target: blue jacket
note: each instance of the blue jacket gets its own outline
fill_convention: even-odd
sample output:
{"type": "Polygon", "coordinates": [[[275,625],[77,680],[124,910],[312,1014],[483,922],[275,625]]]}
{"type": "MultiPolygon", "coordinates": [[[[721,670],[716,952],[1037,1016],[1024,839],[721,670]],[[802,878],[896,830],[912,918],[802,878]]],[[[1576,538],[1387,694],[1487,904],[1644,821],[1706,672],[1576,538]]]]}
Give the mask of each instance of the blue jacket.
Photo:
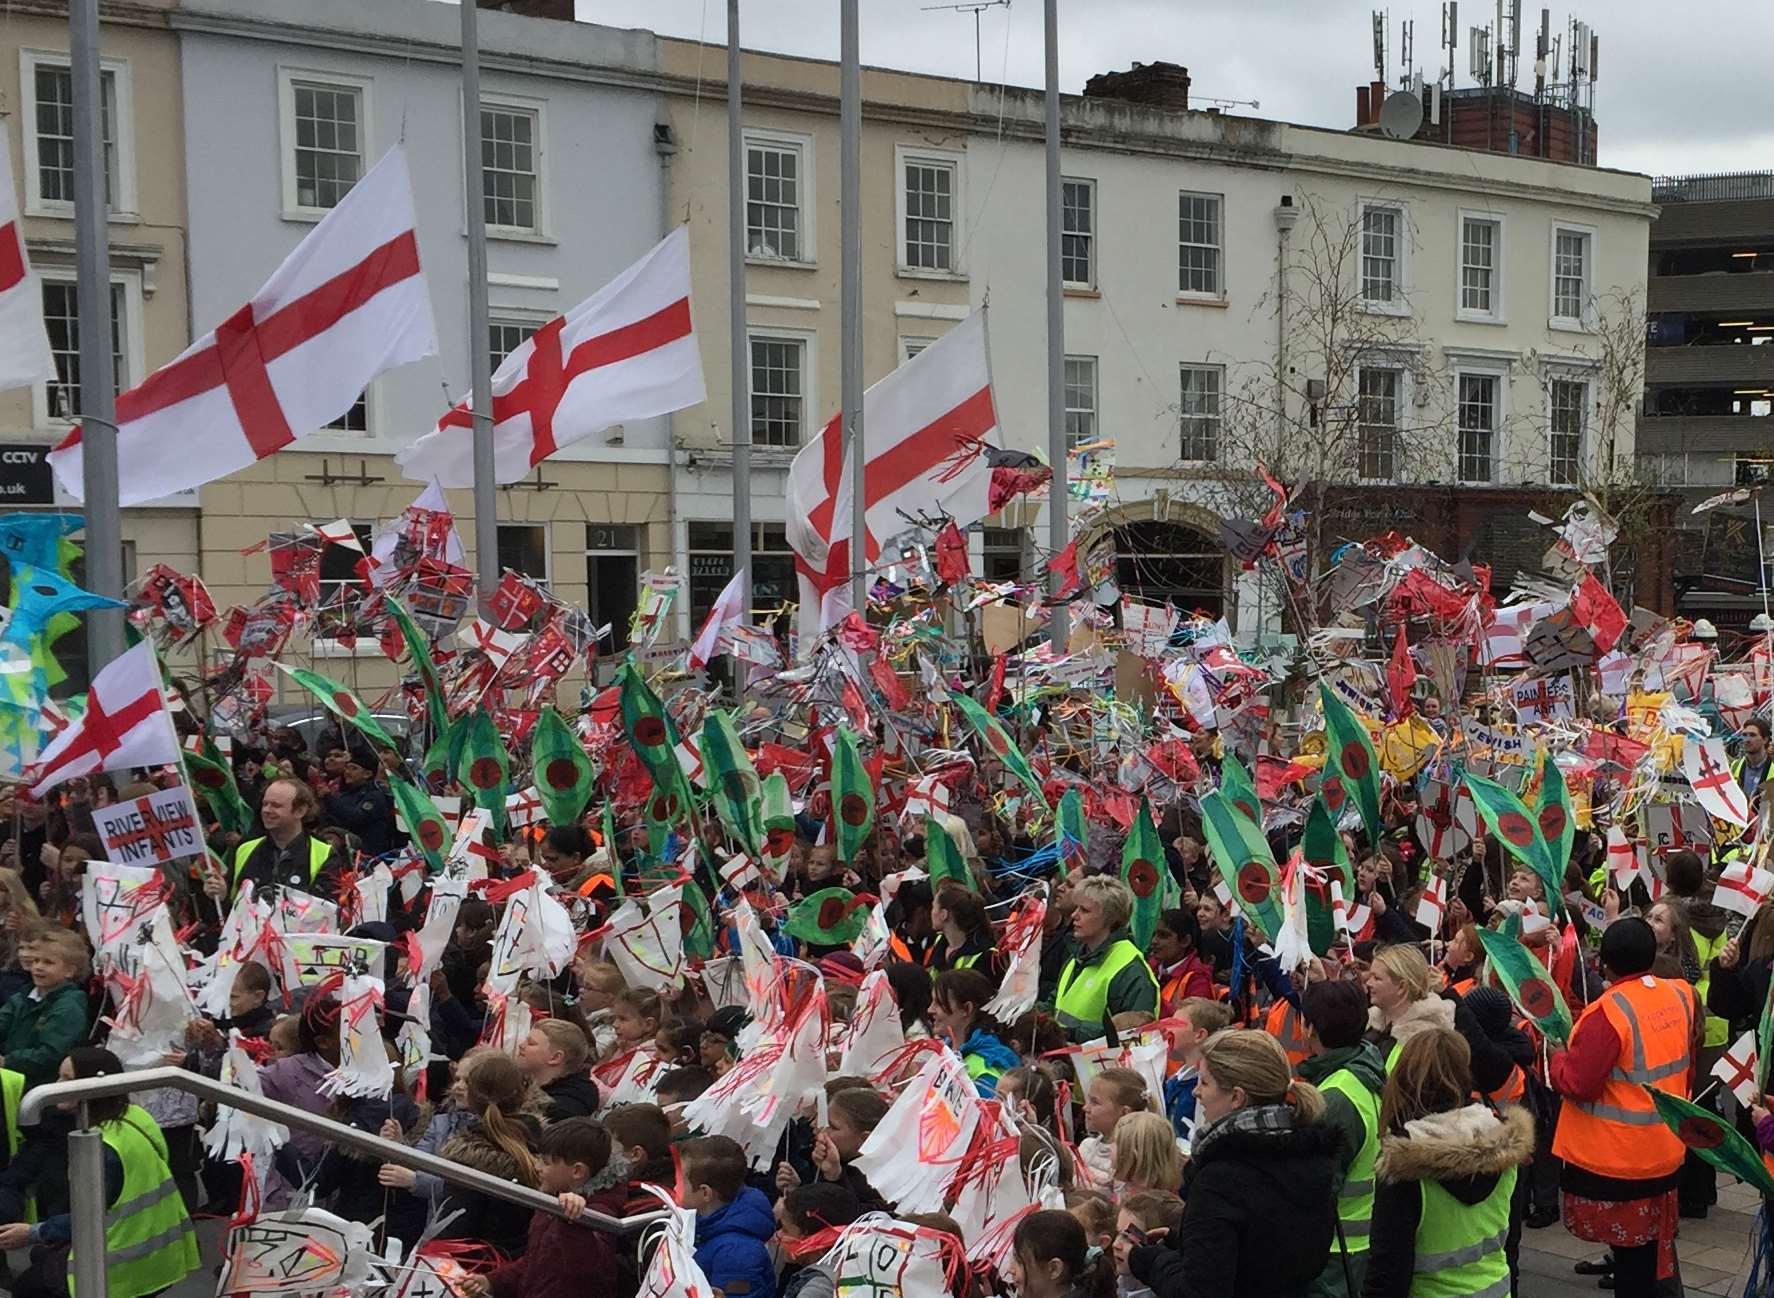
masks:
{"type": "Polygon", "coordinates": [[[1166,1078],[1163,1087],[1165,1111],[1177,1135],[1185,1138],[1189,1136],[1195,1116],[1195,1092],[1199,1077],[1198,1069],[1187,1066],[1166,1078]]]}
{"type": "Polygon", "coordinates": [[[767,1243],[777,1230],[772,1205],[761,1189],[746,1185],[735,1199],[713,1212],[698,1215],[694,1258],[711,1285],[732,1298],[775,1298],[776,1274],[767,1243]]]}
{"type": "MultiPolygon", "coordinates": [[[[1022,1057],[1007,1046],[994,1034],[975,1027],[959,1050],[964,1060],[968,1056],[979,1056],[989,1068],[997,1070],[997,1074],[1022,1065],[1022,1057]]],[[[997,1076],[983,1074],[974,1078],[976,1090],[981,1098],[993,1098],[997,1083],[997,1076]]]]}

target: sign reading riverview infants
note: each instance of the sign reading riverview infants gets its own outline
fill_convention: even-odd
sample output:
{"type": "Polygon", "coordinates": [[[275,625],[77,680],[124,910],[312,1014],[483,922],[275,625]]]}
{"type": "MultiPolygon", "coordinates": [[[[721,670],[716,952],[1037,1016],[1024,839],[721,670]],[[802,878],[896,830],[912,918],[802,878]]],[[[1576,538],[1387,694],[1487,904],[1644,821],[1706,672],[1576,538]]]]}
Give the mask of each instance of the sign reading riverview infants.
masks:
{"type": "Polygon", "coordinates": [[[93,810],[93,819],[110,861],[125,864],[161,863],[203,853],[202,830],[188,789],[180,785],[144,797],[93,810]]]}

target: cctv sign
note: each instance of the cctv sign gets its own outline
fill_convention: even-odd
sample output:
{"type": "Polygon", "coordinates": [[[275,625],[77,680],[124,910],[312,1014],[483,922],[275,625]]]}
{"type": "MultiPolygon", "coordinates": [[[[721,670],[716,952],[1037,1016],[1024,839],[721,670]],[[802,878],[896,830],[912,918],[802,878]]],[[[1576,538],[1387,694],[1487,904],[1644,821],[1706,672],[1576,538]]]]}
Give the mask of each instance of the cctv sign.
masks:
{"type": "Polygon", "coordinates": [[[29,444],[0,442],[0,508],[24,505],[51,505],[55,503],[53,475],[47,456],[51,448],[48,444],[29,444]]]}

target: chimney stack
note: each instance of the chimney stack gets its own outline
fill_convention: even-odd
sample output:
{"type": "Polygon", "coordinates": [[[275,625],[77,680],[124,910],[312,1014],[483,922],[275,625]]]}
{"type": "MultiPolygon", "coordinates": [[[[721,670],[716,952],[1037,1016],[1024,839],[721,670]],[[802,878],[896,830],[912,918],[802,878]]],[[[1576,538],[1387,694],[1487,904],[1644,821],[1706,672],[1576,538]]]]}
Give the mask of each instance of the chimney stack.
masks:
{"type": "Polygon", "coordinates": [[[1103,73],[1090,78],[1083,89],[1086,97],[1112,99],[1181,111],[1188,111],[1190,78],[1187,68],[1170,62],[1135,63],[1129,71],[1103,73]]]}

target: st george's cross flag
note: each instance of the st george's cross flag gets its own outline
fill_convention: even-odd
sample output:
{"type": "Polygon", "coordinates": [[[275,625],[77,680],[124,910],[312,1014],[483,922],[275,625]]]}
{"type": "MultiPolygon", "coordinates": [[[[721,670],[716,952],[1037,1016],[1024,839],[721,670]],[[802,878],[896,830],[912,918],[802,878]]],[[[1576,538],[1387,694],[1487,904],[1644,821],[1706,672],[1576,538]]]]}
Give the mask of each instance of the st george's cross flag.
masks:
{"type": "MultiPolygon", "coordinates": [[[[866,561],[877,559],[883,543],[921,521],[938,531],[948,520],[963,528],[988,515],[991,475],[986,451],[1001,445],[991,385],[985,313],[977,312],[863,393],[866,561]]],[[[795,552],[801,597],[799,628],[803,645],[810,648],[820,632],[840,622],[849,611],[853,493],[850,456],[845,451],[840,417],[834,417],[792,461],[787,490],[788,541],[795,552]]]]}
{"type": "MultiPolygon", "coordinates": [[[[568,313],[549,322],[507,356],[492,377],[496,482],[516,483],[559,448],[617,424],[660,416],[704,402],[706,393],[691,311],[688,231],[681,225],[630,267],[568,313]]],[[[468,401],[455,405],[435,427],[395,457],[410,479],[435,478],[446,487],[468,487],[473,483],[473,419],[468,401]]]]}
{"type": "Polygon", "coordinates": [[[744,599],[744,581],[745,573],[741,571],[734,574],[713,605],[701,630],[689,649],[688,661],[691,671],[701,670],[717,653],[723,632],[730,627],[743,623],[745,618],[744,599]]]}
{"type": "MultiPolygon", "coordinates": [[[[117,398],[119,503],[128,506],[198,486],[245,468],[343,416],[378,374],[437,352],[431,305],[420,267],[406,155],[399,145],[389,151],[301,241],[252,299],[139,385],[117,398]]],[[[48,457],[64,490],[82,499],[82,431],[76,427],[48,457]]]]}
{"type": "Polygon", "coordinates": [[[84,713],[48,746],[29,775],[33,797],[40,797],[56,785],[70,779],[103,771],[164,765],[178,761],[181,750],[162,694],[160,674],[150,644],[143,640],[103,668],[92,681],[84,713]]]}
{"type": "Polygon", "coordinates": [[[6,134],[0,131],[0,391],[44,381],[53,381],[57,376],[44,323],[41,290],[30,269],[23,238],[6,134]]]}

